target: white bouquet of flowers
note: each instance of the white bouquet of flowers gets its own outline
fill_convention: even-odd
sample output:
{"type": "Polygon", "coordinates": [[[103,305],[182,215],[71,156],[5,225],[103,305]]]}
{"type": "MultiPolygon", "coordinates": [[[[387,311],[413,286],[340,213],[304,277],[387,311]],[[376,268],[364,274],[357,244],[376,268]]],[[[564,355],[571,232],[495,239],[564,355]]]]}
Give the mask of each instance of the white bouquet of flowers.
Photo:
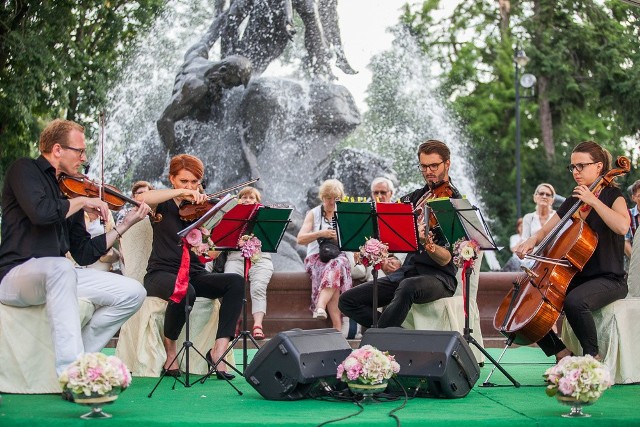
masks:
{"type": "Polygon", "coordinates": [[[474,240],[468,240],[461,238],[454,243],[453,254],[453,261],[455,265],[459,268],[463,268],[467,262],[467,266],[473,268],[474,262],[477,259],[479,250],[480,248],[478,242],[474,240]]]}
{"type": "Polygon", "coordinates": [[[353,351],[337,368],[337,378],[346,382],[359,382],[363,384],[382,384],[399,372],[400,368],[394,357],[387,352],[383,352],[370,345],[366,345],[353,351]]]}
{"type": "Polygon", "coordinates": [[[547,395],[554,396],[559,393],[563,396],[572,397],[578,400],[585,402],[593,401],[599,398],[603,392],[613,384],[608,369],[600,362],[588,354],[587,356],[578,357],[576,356],[563,358],[558,364],[550,368],[544,373],[544,377],[549,384],[546,390],[547,395]]]}
{"type": "Polygon", "coordinates": [[[102,353],[84,353],[74,362],[69,365],[59,377],[59,381],[63,389],[67,389],[77,396],[102,396],[117,392],[128,387],[131,382],[131,376],[129,371],[125,364],[118,358],[114,356],[108,356],[102,353]]]}

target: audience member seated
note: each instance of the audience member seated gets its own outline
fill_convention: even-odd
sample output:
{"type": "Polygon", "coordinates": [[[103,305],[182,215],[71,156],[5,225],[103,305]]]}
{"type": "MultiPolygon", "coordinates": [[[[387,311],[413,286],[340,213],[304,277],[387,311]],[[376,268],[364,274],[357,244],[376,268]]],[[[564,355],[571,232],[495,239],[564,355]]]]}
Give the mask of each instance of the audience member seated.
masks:
{"type": "MultiPolygon", "coordinates": [[[[273,273],[274,269],[270,254],[263,252],[259,260],[252,263],[248,273],[249,275],[252,314],[253,318],[252,337],[257,340],[261,340],[265,338],[263,327],[263,320],[266,313],[267,305],[267,287],[273,273]]],[[[230,251],[227,256],[224,271],[226,273],[235,273],[244,276],[244,259],[239,251],[230,251]]],[[[256,204],[261,202],[261,195],[259,191],[252,187],[244,187],[238,194],[238,204],[256,204]]]]}
{"type": "Polygon", "coordinates": [[[312,284],[311,307],[313,318],[325,319],[329,316],[335,329],[342,331],[342,315],[338,307],[338,299],[341,293],[351,288],[352,282],[349,260],[345,252],[339,252],[336,257],[323,261],[320,256],[320,245],[318,241],[322,239],[329,241],[337,245],[337,235],[333,227],[333,219],[336,208],[336,202],[344,198],[344,188],[342,183],[335,179],[329,179],[322,183],[319,190],[320,205],[307,212],[302,226],[297,237],[298,244],[307,245],[307,255],[304,261],[305,269],[310,276],[312,284]]]}

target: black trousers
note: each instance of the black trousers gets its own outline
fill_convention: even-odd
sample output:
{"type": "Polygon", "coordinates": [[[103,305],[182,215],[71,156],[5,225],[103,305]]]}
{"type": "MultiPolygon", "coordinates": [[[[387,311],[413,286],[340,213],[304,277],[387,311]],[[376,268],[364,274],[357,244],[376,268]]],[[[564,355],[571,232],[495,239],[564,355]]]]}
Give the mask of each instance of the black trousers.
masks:
{"type": "Polygon", "coordinates": [[[206,272],[191,276],[186,297],[179,304],[168,300],[173,293],[177,274],[160,271],[154,271],[145,275],[144,286],[147,291],[147,296],[155,296],[168,301],[164,324],[164,336],[172,340],[177,340],[186,320],[185,305],[187,298],[192,307],[196,297],[200,296],[212,299],[222,298],[219,315],[219,320],[216,339],[226,337],[232,338],[235,333],[236,324],[242,309],[244,294],[244,278],[238,274],[228,273],[210,273],[206,272]]]}
{"type": "MultiPolygon", "coordinates": [[[[605,306],[617,300],[626,297],[628,290],[626,283],[607,277],[598,277],[579,284],[571,284],[568,289],[564,304],[564,313],[583,349],[584,355],[597,355],[599,350],[598,345],[597,331],[592,312],[605,306]]],[[[555,332],[551,331],[537,343],[548,357],[566,348],[555,332]]]]}
{"type": "MultiPolygon", "coordinates": [[[[378,292],[378,307],[386,306],[378,321],[378,326],[382,328],[402,325],[413,303],[425,303],[452,296],[454,292],[448,288],[441,280],[433,276],[424,275],[406,278],[397,283],[383,277],[377,280],[378,292]]],[[[371,281],[359,285],[343,293],[339,299],[339,307],[343,314],[353,319],[361,325],[369,327],[373,322],[373,282],[371,281]]]]}

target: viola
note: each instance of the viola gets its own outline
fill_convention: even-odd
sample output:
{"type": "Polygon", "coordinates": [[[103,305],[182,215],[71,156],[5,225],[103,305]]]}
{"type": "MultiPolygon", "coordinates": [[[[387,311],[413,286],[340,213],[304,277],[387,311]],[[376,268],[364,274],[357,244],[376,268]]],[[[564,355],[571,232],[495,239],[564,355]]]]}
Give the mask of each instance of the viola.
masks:
{"type": "MultiPolygon", "coordinates": [[[[494,317],[494,327],[507,337],[508,346],[512,343],[525,345],[539,341],[551,330],[561,314],[567,289],[574,276],[583,268],[595,251],[598,239],[597,235],[580,216],[579,210],[583,204],[579,199],[543,240],[534,254],[526,257],[537,260],[531,268],[522,268],[526,272],[514,282],[514,286],[504,298],[494,317]]],[[[630,172],[630,163],[627,158],[621,157],[616,161],[619,167],[598,178],[590,187],[590,191],[596,193],[611,183],[616,176],[630,172]]]]}
{"type": "Polygon", "coordinates": [[[187,221],[194,221],[200,218],[214,206],[217,202],[219,197],[236,189],[244,187],[256,182],[261,178],[256,178],[225,189],[212,194],[207,194],[207,199],[204,203],[196,204],[191,201],[183,201],[179,208],[179,214],[182,220],[187,221]]]}
{"type": "MultiPolygon", "coordinates": [[[[58,179],[58,185],[63,194],[68,198],[83,197],[100,198],[107,204],[109,209],[113,211],[117,211],[121,209],[126,202],[130,203],[136,206],[140,206],[139,202],[124,195],[116,187],[109,185],[102,185],[95,182],[84,175],[73,176],[64,174],[61,174],[58,179]]],[[[157,222],[161,221],[162,216],[150,212],[148,214],[152,221],[157,222]]]]}
{"type": "Polygon", "coordinates": [[[425,223],[425,213],[429,211],[428,221],[429,221],[429,230],[436,228],[438,224],[435,214],[431,210],[427,208],[426,204],[430,200],[438,198],[451,198],[454,194],[454,190],[449,181],[443,181],[430,185],[430,189],[419,199],[414,208],[414,212],[417,216],[417,224],[425,223]]]}

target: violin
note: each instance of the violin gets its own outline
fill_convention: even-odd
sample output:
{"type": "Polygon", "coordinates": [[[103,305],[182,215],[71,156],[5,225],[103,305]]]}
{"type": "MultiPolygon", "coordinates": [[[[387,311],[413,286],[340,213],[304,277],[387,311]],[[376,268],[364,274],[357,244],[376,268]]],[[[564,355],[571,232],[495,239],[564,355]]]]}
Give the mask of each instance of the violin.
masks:
{"type": "MultiPolygon", "coordinates": [[[[127,201],[136,206],[140,206],[140,202],[130,198],[121,193],[116,187],[109,185],[101,185],[93,181],[84,175],[73,176],[64,174],[61,174],[58,179],[58,185],[63,194],[68,198],[83,197],[100,198],[107,204],[109,209],[113,211],[119,211],[127,201]]],[[[158,222],[162,220],[162,215],[149,212],[150,219],[154,222],[158,222]]]]}
{"type": "MultiPolygon", "coordinates": [[[[494,328],[507,337],[508,346],[512,343],[525,345],[539,341],[552,329],[562,311],[567,289],[574,276],[581,271],[595,251],[599,237],[580,216],[579,210],[585,202],[578,200],[541,242],[536,252],[525,257],[537,260],[530,269],[523,267],[525,273],[514,282],[514,286],[505,297],[494,316],[494,328]]],[[[589,188],[591,192],[595,193],[612,182],[615,177],[630,172],[630,161],[625,157],[619,157],[617,161],[618,168],[612,169],[604,175],[599,177],[589,188]]]]}
{"type": "Polygon", "coordinates": [[[219,197],[233,190],[244,187],[256,182],[261,178],[256,178],[225,189],[212,194],[207,194],[207,199],[204,203],[196,204],[191,201],[183,201],[179,208],[179,214],[181,219],[185,221],[194,221],[200,218],[214,206],[217,202],[219,197]]]}
{"type": "Polygon", "coordinates": [[[454,196],[455,190],[448,181],[442,181],[438,183],[429,184],[429,189],[417,202],[414,209],[414,214],[417,215],[417,224],[426,223],[425,218],[426,211],[429,211],[428,221],[429,223],[429,229],[437,228],[438,224],[435,214],[427,207],[427,201],[438,198],[450,198],[454,196]]]}

